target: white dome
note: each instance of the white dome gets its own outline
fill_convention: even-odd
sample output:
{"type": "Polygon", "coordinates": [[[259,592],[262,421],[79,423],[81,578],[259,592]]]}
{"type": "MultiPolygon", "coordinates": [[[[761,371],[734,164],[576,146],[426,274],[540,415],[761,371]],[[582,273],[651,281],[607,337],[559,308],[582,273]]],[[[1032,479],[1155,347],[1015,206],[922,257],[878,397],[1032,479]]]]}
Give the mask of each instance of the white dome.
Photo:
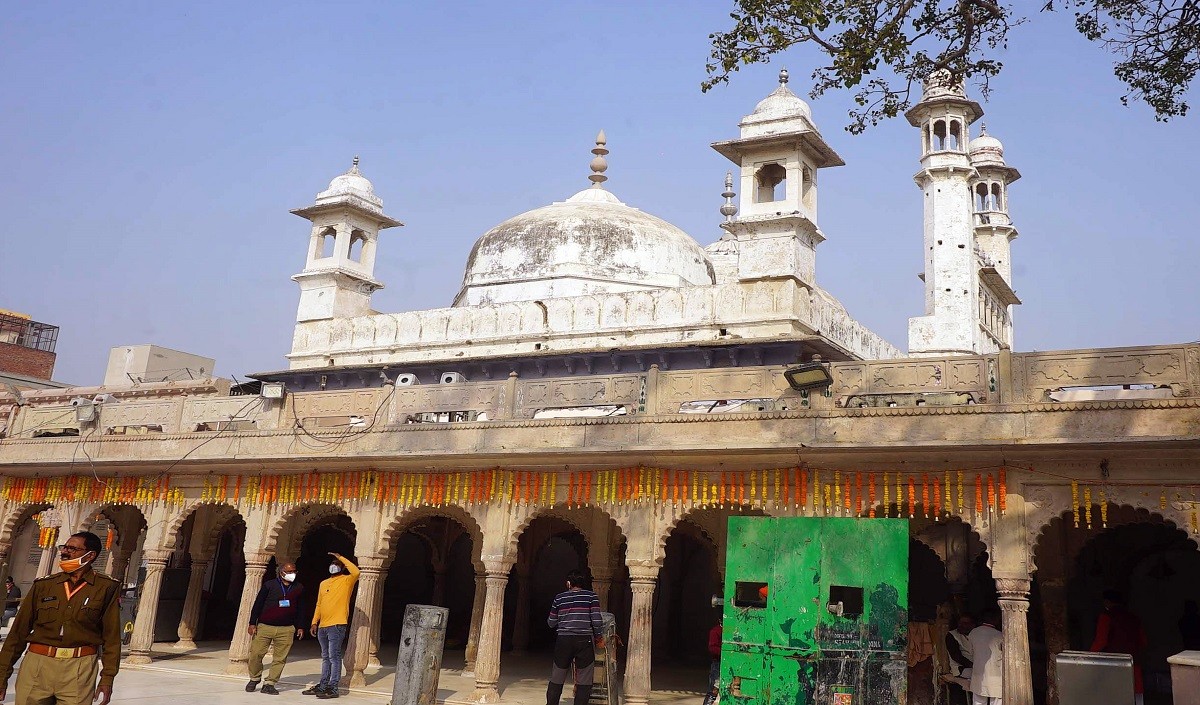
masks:
{"type": "Polygon", "coordinates": [[[1003,144],[996,138],[985,133],[970,141],[968,151],[972,153],[986,151],[993,151],[1003,155],[1003,144]]]}
{"type": "Polygon", "coordinates": [[[757,104],[755,110],[743,119],[743,123],[764,122],[774,120],[787,119],[802,116],[811,120],[812,116],[810,105],[791,91],[785,84],[781,84],[778,88],[757,104]]]}
{"type": "Polygon", "coordinates": [[[567,200],[522,213],[492,228],[477,241],[469,257],[464,278],[464,289],[455,305],[528,300],[590,294],[714,284],[713,265],[700,245],[683,231],[661,219],[628,206],[602,188],[594,187],[579,192],[567,200]]]}
{"type": "Polygon", "coordinates": [[[754,111],[744,117],[739,124],[742,139],[769,136],[779,134],[815,130],[810,106],[787,87],[788,75],[786,70],[782,70],[779,77],[780,83],[777,88],[757,104],[754,111]]]}
{"type": "Polygon", "coordinates": [[[317,195],[316,203],[321,204],[350,197],[357,197],[378,208],[382,208],[382,200],[375,194],[372,183],[358,170],[358,157],[355,157],[352,166],[347,172],[336,177],[331,181],[327,189],[317,195]]]}

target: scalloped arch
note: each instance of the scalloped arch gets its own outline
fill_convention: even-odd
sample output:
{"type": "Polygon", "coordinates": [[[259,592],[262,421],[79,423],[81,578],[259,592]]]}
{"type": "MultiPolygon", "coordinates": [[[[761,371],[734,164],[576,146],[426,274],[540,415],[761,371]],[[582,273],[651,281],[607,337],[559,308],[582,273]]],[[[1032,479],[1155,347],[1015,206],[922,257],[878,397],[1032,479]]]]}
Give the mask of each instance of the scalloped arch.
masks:
{"type": "Polygon", "coordinates": [[[282,547],[278,545],[279,538],[285,529],[292,528],[291,541],[295,541],[321,522],[333,517],[344,516],[349,520],[353,529],[357,532],[357,527],[348,513],[340,506],[329,503],[314,502],[295,506],[276,520],[272,525],[267,535],[263,548],[266,553],[280,555],[283,548],[291,548],[291,545],[282,547]]]}
{"type": "Polygon", "coordinates": [[[37,513],[54,506],[48,503],[30,503],[17,505],[6,517],[0,530],[0,543],[11,544],[17,532],[25,522],[37,513]]]}
{"type": "Polygon", "coordinates": [[[583,507],[567,507],[564,502],[548,507],[530,508],[514,528],[510,530],[505,545],[506,555],[516,559],[520,537],[533,521],[540,517],[550,517],[559,519],[571,525],[582,535],[589,550],[589,557],[594,556],[607,555],[608,550],[607,546],[603,547],[603,552],[595,550],[600,547],[597,538],[592,535],[591,522],[582,521],[583,517],[598,518],[607,522],[611,531],[610,538],[615,538],[614,544],[619,545],[628,539],[621,527],[609,513],[594,505],[583,507]]]}
{"type": "Polygon", "coordinates": [[[661,567],[665,559],[666,544],[670,535],[681,522],[687,521],[697,527],[719,550],[720,544],[712,527],[707,525],[703,517],[697,520],[696,515],[701,513],[704,517],[731,516],[779,516],[768,511],[764,508],[740,505],[726,508],[693,508],[681,514],[674,516],[671,521],[663,525],[655,537],[654,543],[653,560],[655,565],[661,567]]]}
{"type": "Polygon", "coordinates": [[[451,504],[442,506],[420,506],[411,508],[392,518],[385,530],[381,532],[375,551],[376,555],[388,557],[388,562],[394,559],[394,543],[413,523],[423,518],[441,517],[454,521],[462,526],[470,537],[472,542],[471,561],[478,572],[484,570],[481,558],[483,543],[483,531],[473,514],[460,506],[451,504]]]}
{"type": "MultiPolygon", "coordinates": [[[[1110,520],[1106,528],[1092,529],[1095,533],[1081,545],[1080,550],[1102,533],[1116,528],[1138,524],[1158,524],[1167,526],[1185,535],[1189,543],[1194,547],[1198,547],[1197,538],[1191,534],[1177,522],[1156,511],[1130,504],[1123,503],[1115,506],[1119,510],[1128,510],[1134,516],[1132,520],[1114,522],[1110,520]]],[[[1051,526],[1073,520],[1073,512],[1069,509],[1053,516],[1039,527],[1029,551],[1030,575],[1036,572],[1038,559],[1051,526]]],[[[1073,560],[1078,553],[1067,558],[1073,560]]],[[[1112,517],[1112,509],[1110,509],[1110,517],[1112,517]]]]}

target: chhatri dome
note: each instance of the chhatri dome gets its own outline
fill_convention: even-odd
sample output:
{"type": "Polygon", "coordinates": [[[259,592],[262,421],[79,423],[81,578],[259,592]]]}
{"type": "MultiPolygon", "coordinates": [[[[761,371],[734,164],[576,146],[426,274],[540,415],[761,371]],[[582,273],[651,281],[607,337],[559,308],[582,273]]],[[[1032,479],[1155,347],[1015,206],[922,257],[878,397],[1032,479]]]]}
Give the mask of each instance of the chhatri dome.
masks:
{"type": "Polygon", "coordinates": [[[563,201],[522,213],[495,226],[478,240],[469,256],[462,289],[454,303],[455,307],[493,303],[714,284],[713,264],[697,241],[670,223],[625,204],[602,187],[607,167],[604,131],[599,132],[591,166],[591,186],[563,201]]]}
{"type": "Polygon", "coordinates": [[[382,210],[383,201],[374,193],[373,184],[359,172],[359,157],[355,156],[351,167],[347,172],[336,177],[331,181],[327,189],[317,195],[315,205],[323,205],[336,202],[349,201],[358,201],[359,205],[367,206],[373,210],[382,210]]]}
{"type": "Polygon", "coordinates": [[[760,136],[815,128],[810,105],[790,90],[787,85],[789,78],[788,72],[785,68],[779,72],[779,86],[771,93],[757,104],[754,111],[744,117],[739,124],[742,138],[760,136]]]}

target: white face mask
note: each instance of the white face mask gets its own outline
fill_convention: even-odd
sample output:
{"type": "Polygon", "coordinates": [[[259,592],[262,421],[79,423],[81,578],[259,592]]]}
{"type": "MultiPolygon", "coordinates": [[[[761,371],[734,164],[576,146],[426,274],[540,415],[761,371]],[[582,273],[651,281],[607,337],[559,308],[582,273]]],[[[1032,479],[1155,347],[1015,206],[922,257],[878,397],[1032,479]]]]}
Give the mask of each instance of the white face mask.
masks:
{"type": "Polygon", "coordinates": [[[334,575],[341,572],[340,566],[334,565],[329,566],[329,573],[334,575]]]}
{"type": "Polygon", "coordinates": [[[283,580],[290,583],[295,581],[296,577],[296,573],[284,573],[282,576],[283,580]]]}

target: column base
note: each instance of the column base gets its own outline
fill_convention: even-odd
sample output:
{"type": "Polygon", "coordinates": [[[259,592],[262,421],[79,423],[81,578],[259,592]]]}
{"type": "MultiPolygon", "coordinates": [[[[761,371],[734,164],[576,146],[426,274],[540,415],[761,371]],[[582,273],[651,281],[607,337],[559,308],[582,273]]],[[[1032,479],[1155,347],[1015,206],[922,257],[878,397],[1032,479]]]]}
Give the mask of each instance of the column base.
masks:
{"type": "Polygon", "coordinates": [[[376,655],[373,655],[369,658],[366,669],[377,669],[382,668],[382,664],[376,655]]]}
{"type": "Polygon", "coordinates": [[[177,650],[184,651],[188,651],[197,649],[197,644],[192,640],[179,640],[172,646],[177,650]]]}
{"type": "Polygon", "coordinates": [[[626,695],[623,699],[623,703],[626,705],[647,705],[648,701],[648,696],[634,696],[626,695]]]}
{"type": "Polygon", "coordinates": [[[231,660],[224,670],[224,673],[228,675],[244,675],[248,673],[248,660],[231,660]]]}
{"type": "Polygon", "coordinates": [[[124,659],[124,663],[128,665],[146,665],[152,663],[153,660],[148,652],[134,652],[124,659]]]}
{"type": "Polygon", "coordinates": [[[477,687],[471,697],[471,701],[482,705],[486,705],[491,703],[495,703],[499,701],[499,693],[493,685],[492,687],[477,687]]]}
{"type": "Polygon", "coordinates": [[[349,686],[352,688],[360,688],[366,685],[365,675],[364,675],[363,671],[353,671],[349,676],[349,686]]]}

